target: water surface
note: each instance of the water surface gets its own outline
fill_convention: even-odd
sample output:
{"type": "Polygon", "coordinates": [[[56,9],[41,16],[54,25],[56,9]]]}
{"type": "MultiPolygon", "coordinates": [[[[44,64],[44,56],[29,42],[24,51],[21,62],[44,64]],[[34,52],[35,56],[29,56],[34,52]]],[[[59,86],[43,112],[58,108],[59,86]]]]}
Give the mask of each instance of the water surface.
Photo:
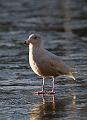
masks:
{"type": "MultiPolygon", "coordinates": [[[[0,3],[0,120],[73,120],[87,120],[87,52],[86,54],[87,48],[87,1],[85,0],[56,0],[55,1],[51,0],[46,0],[42,1],[38,0],[37,1],[33,0],[1,0],[0,3]],[[68,78],[56,78],[55,83],[55,89],[56,95],[46,95],[42,96],[42,95],[36,96],[38,95],[32,94],[36,91],[41,89],[42,79],[33,73],[28,63],[28,48],[22,42],[27,38],[30,33],[37,33],[41,35],[44,40],[45,38],[45,48],[57,55],[61,57],[68,65],[76,69],[78,73],[76,77],[76,82],[68,78]]],[[[51,80],[46,82],[47,90],[51,90],[51,80]]]]}

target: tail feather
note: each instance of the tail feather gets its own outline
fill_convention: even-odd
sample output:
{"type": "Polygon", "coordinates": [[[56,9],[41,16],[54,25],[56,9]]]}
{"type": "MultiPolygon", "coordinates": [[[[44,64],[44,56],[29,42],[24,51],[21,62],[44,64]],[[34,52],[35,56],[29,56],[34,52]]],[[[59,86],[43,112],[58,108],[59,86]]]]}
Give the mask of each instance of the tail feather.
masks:
{"type": "Polygon", "coordinates": [[[76,71],[72,69],[73,70],[69,72],[68,77],[73,78],[71,79],[76,80],[75,77],[77,72],[76,71]]]}
{"type": "Polygon", "coordinates": [[[67,76],[71,78],[74,80],[76,80],[74,75],[73,74],[71,74],[69,75],[67,76]]]}

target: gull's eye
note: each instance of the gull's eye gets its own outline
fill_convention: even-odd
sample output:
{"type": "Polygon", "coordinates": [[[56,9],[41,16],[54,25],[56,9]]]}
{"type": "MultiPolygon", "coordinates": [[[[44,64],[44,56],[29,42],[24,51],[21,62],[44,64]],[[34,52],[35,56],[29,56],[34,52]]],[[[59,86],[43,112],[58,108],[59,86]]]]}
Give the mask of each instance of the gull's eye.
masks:
{"type": "Polygon", "coordinates": [[[34,36],[33,39],[37,39],[37,36],[34,36]]]}

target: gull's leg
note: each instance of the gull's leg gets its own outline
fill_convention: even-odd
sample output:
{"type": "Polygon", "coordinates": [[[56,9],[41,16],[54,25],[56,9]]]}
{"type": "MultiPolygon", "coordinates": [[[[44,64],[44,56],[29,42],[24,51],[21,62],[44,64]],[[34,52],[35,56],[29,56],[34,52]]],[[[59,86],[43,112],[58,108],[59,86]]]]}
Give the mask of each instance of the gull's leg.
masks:
{"type": "Polygon", "coordinates": [[[52,77],[52,90],[47,93],[50,94],[55,94],[54,89],[54,80],[55,80],[53,76],[52,77]]]}
{"type": "Polygon", "coordinates": [[[49,92],[49,94],[55,94],[54,89],[54,80],[55,80],[53,76],[52,79],[52,91],[49,92]]]}
{"type": "Polygon", "coordinates": [[[42,93],[44,91],[45,83],[45,78],[43,77],[42,89],[42,93]]]}
{"type": "Polygon", "coordinates": [[[54,82],[55,80],[53,76],[52,78],[52,91],[54,94],[54,86],[55,88],[54,82]]]}
{"type": "Polygon", "coordinates": [[[47,92],[44,91],[45,83],[45,77],[43,77],[42,86],[42,90],[37,92],[34,93],[36,94],[45,94],[47,92]]]}

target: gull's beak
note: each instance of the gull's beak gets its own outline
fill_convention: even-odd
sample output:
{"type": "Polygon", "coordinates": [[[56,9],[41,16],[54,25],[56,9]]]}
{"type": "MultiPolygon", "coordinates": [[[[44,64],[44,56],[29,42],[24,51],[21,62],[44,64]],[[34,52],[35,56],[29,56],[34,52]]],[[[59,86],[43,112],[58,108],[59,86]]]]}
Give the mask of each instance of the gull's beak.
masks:
{"type": "Polygon", "coordinates": [[[30,44],[30,40],[28,39],[24,41],[24,44],[29,45],[30,44]]]}
{"type": "Polygon", "coordinates": [[[26,40],[25,39],[24,44],[26,44],[26,40]]]}

